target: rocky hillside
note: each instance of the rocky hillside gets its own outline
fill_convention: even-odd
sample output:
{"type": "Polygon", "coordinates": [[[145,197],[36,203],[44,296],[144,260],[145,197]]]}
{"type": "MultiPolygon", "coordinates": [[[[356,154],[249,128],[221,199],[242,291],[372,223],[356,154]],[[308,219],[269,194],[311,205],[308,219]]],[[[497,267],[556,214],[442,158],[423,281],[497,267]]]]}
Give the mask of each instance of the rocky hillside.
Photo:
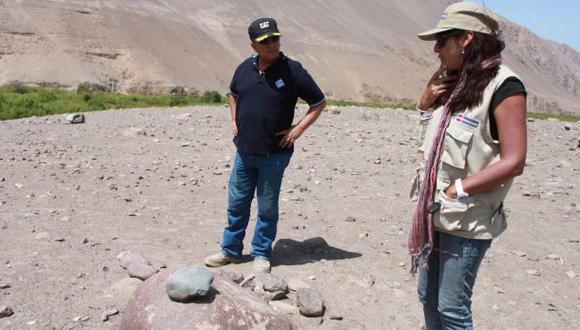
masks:
{"type": "MultiPolygon", "coordinates": [[[[246,31],[250,21],[259,16],[271,16],[277,18],[283,34],[283,49],[292,57],[302,61],[330,97],[360,101],[413,102],[438,62],[431,49],[432,45],[416,39],[415,34],[434,25],[448,0],[371,1],[324,0],[318,1],[248,0],[244,1],[174,0],[0,0],[0,85],[14,81],[71,87],[87,81],[104,85],[111,89],[126,92],[164,92],[176,86],[184,86],[192,90],[216,89],[225,92],[236,64],[252,53],[246,31]]],[[[505,35],[508,42],[505,59],[525,80],[530,92],[530,109],[534,111],[580,113],[580,55],[572,49],[540,38],[524,28],[505,21],[505,35]]]]}

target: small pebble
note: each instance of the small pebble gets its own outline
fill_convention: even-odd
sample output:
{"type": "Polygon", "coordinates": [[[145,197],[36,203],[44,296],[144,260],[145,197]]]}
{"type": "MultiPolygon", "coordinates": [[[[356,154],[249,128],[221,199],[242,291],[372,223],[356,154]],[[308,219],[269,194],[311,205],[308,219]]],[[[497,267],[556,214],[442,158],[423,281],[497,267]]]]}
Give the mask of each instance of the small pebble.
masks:
{"type": "Polygon", "coordinates": [[[540,275],[539,271],[532,269],[530,269],[526,271],[527,274],[533,276],[540,276],[540,275]]]}
{"type": "Polygon", "coordinates": [[[0,305],[0,318],[2,318],[10,316],[13,314],[13,311],[11,307],[9,306],[4,305],[0,305]]]}
{"type": "Polygon", "coordinates": [[[120,312],[116,309],[108,309],[103,312],[102,320],[103,322],[107,322],[109,319],[109,317],[115,315],[119,313],[120,312]]]}

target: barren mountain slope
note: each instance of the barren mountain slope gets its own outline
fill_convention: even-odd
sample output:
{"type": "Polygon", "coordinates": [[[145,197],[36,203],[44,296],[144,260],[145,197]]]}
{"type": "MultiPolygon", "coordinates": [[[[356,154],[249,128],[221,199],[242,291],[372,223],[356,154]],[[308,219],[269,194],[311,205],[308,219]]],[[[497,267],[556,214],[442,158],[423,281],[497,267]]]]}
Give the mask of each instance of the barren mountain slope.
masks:
{"type": "MultiPolygon", "coordinates": [[[[199,90],[216,89],[225,92],[235,66],[251,53],[246,31],[249,22],[260,15],[276,17],[283,33],[283,48],[290,56],[303,62],[330,97],[363,101],[413,101],[438,62],[431,49],[432,45],[418,40],[414,34],[434,25],[448,1],[374,1],[320,0],[273,1],[253,0],[242,1],[176,0],[0,0],[0,84],[15,81],[73,86],[84,81],[98,82],[119,91],[166,91],[173,86],[180,85],[199,90]]],[[[509,40],[506,61],[525,79],[531,93],[530,106],[533,111],[560,111],[580,113],[580,55],[570,48],[541,39],[524,28],[507,23],[505,36],[509,40]]]]}

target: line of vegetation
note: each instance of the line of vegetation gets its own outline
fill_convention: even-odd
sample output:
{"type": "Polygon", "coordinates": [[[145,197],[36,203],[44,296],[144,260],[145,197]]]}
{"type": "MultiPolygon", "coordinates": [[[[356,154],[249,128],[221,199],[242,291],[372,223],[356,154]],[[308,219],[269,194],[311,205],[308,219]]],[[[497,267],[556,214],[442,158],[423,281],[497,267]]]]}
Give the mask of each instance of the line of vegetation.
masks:
{"type": "MultiPolygon", "coordinates": [[[[206,91],[202,94],[198,93],[189,94],[179,91],[173,94],[161,95],[124,94],[102,91],[94,91],[80,86],[76,92],[57,88],[35,87],[19,84],[0,86],[0,120],[5,120],[65,113],[83,112],[113,109],[159,107],[178,107],[198,105],[213,105],[226,103],[226,98],[216,91],[206,91]]],[[[326,101],[328,105],[343,107],[352,106],[360,107],[400,109],[413,110],[417,105],[409,103],[384,104],[380,103],[331,100],[326,101]]],[[[580,121],[580,116],[575,115],[540,113],[528,112],[528,117],[541,120],[552,118],[567,122],[575,122],[580,121]]]]}
{"type": "Polygon", "coordinates": [[[391,103],[387,104],[383,103],[363,102],[348,101],[342,100],[338,100],[328,99],[326,104],[330,105],[342,107],[353,106],[357,107],[380,108],[398,109],[413,110],[417,107],[414,103],[391,103]]]}
{"type": "Polygon", "coordinates": [[[576,122],[580,121],[580,116],[575,115],[563,114],[538,113],[534,112],[527,112],[528,118],[543,120],[551,119],[549,118],[557,119],[564,122],[576,122]]]}
{"type": "Polygon", "coordinates": [[[57,88],[34,87],[18,84],[0,86],[0,120],[5,120],[37,116],[41,116],[65,113],[84,112],[111,109],[188,106],[197,105],[209,105],[222,104],[226,102],[225,98],[216,91],[207,91],[200,95],[180,93],[165,95],[140,95],[134,94],[128,95],[102,91],[92,91],[80,88],[75,92],[57,88]]]}
{"type": "MultiPolygon", "coordinates": [[[[407,110],[416,110],[416,103],[400,103],[386,104],[378,103],[360,102],[337,100],[328,100],[327,103],[329,105],[340,106],[340,107],[351,106],[374,108],[402,109],[407,110]]],[[[566,114],[540,113],[527,111],[528,118],[543,120],[551,119],[556,119],[563,122],[576,122],[580,121],[580,116],[576,115],[566,114]]]]}

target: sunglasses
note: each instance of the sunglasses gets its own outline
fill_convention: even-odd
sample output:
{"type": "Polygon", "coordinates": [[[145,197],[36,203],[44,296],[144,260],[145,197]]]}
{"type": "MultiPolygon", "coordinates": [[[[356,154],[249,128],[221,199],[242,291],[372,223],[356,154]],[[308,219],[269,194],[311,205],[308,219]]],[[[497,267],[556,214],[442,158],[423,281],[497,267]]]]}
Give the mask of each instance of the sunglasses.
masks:
{"type": "Polygon", "coordinates": [[[280,38],[279,36],[272,36],[258,42],[261,45],[268,45],[268,44],[277,42],[281,39],[280,38]]]}
{"type": "Polygon", "coordinates": [[[456,29],[448,31],[444,32],[443,32],[436,35],[436,46],[440,48],[444,47],[448,39],[451,37],[462,35],[465,31],[456,29]]]}

